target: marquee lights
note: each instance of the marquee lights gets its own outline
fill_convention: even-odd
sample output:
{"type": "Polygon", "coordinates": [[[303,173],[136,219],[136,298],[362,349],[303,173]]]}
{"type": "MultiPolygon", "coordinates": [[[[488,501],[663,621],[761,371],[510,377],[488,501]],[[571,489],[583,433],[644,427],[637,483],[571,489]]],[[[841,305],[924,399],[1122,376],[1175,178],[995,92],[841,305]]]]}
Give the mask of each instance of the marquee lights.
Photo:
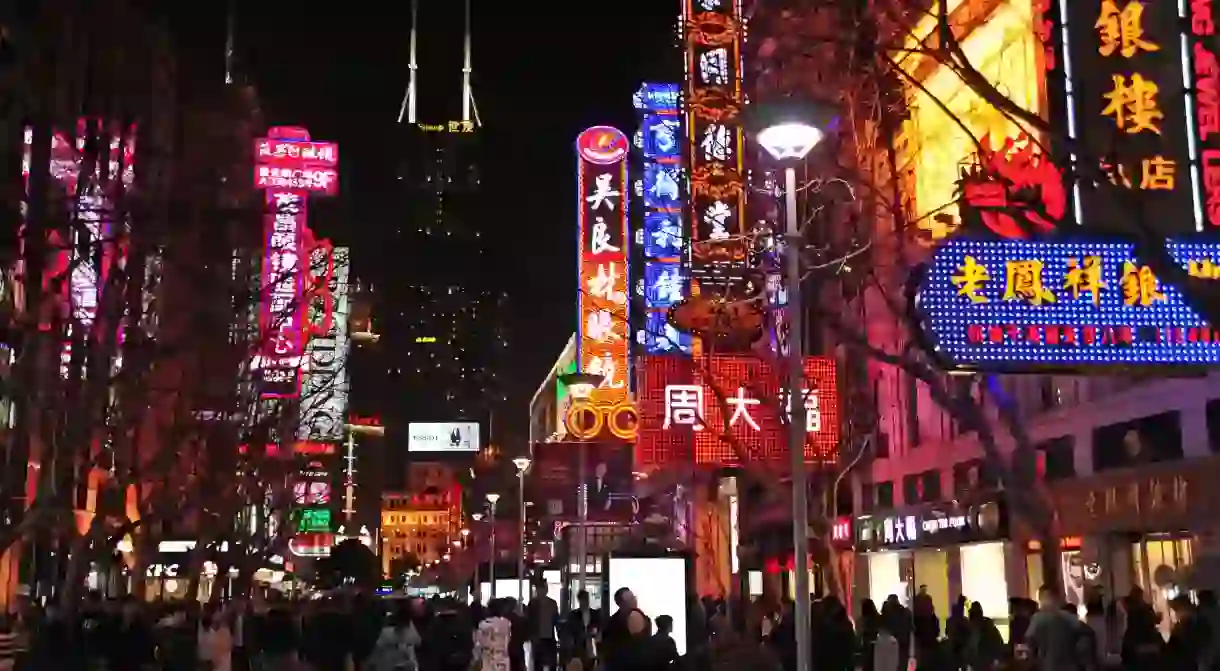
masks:
{"type": "MultiPolygon", "coordinates": [[[[643,358],[643,376],[638,404],[641,418],[636,456],[637,465],[657,466],[689,458],[700,464],[732,465],[740,462],[733,445],[721,438],[726,429],[758,462],[787,458],[786,423],[780,420],[781,407],[788,408],[781,372],[768,362],[751,355],[707,355],[697,359],[651,356],[643,358]]],[[[806,357],[805,376],[808,386],[795,414],[797,422],[806,425],[806,461],[831,461],[837,456],[840,418],[835,361],[827,357],[806,357]]]]}
{"type": "Polygon", "coordinates": [[[577,204],[578,220],[578,365],[582,372],[601,375],[603,379],[600,398],[607,401],[624,400],[627,396],[630,373],[628,314],[628,227],[627,168],[628,140],[620,130],[606,126],[596,126],[581,132],[576,141],[578,184],[577,204]]]}
{"type": "MultiPolygon", "coordinates": [[[[1159,282],[1150,269],[1135,259],[1132,243],[1093,241],[1044,242],[958,239],[947,241],[937,251],[920,288],[917,304],[932,345],[948,362],[959,367],[1004,370],[1043,366],[1131,365],[1148,364],[1213,365],[1220,362],[1220,331],[1207,324],[1185,301],[1177,288],[1159,282]]],[[[1220,242],[1169,241],[1168,250],[1193,276],[1210,279],[1220,277],[1220,242]]]]}

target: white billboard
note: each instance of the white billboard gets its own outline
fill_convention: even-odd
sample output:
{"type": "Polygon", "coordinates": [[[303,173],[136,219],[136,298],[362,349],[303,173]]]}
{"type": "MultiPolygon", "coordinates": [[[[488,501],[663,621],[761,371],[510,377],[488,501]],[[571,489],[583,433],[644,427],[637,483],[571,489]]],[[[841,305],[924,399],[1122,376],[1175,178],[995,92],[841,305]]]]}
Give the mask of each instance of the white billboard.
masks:
{"type": "Polygon", "coordinates": [[[480,448],[480,438],[478,422],[441,422],[419,423],[409,423],[408,452],[477,452],[480,448]]]}

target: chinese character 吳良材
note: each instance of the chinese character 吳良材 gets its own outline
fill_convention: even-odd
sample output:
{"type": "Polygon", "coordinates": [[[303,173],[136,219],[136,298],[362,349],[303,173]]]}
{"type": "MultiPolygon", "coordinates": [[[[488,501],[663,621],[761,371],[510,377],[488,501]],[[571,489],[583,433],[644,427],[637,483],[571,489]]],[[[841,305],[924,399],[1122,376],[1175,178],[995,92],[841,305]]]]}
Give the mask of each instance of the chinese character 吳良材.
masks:
{"type": "Polygon", "coordinates": [[[1147,80],[1138,72],[1129,77],[1116,73],[1112,77],[1114,88],[1108,93],[1104,94],[1104,98],[1109,101],[1100,114],[1113,117],[1116,126],[1129,134],[1136,134],[1148,130],[1160,135],[1161,131],[1159,123],[1164,116],[1158,106],[1157,97],[1159,89],[1155,82],[1147,80]]]}
{"type": "Polygon", "coordinates": [[[1102,278],[1102,264],[1100,256],[1090,255],[1082,259],[1068,258],[1064,287],[1072,292],[1073,299],[1078,299],[1081,293],[1089,294],[1094,305],[1099,305],[1100,290],[1109,286],[1102,278]]]}
{"type": "Polygon", "coordinates": [[[604,173],[596,176],[594,180],[594,190],[586,199],[591,210],[598,210],[603,204],[612,212],[615,208],[615,203],[613,199],[622,196],[621,192],[615,188],[612,181],[614,176],[609,173],[604,173]]]}
{"type": "Polygon", "coordinates": [[[597,342],[609,342],[621,340],[621,336],[617,333],[614,318],[610,310],[602,310],[591,311],[587,316],[585,336],[597,342]]]}
{"type": "Polygon", "coordinates": [[[1156,277],[1148,266],[1137,266],[1129,261],[1124,262],[1121,283],[1125,305],[1133,306],[1148,306],[1157,301],[1165,302],[1166,298],[1164,294],[1158,290],[1156,277]]]}
{"type": "Polygon", "coordinates": [[[1056,302],[1056,296],[1044,286],[1042,279],[1043,263],[1039,260],[1030,260],[1008,261],[1006,265],[1006,285],[1003,300],[1024,300],[1034,305],[1040,305],[1044,302],[1056,302]]]}
{"type": "Polygon", "coordinates": [[[979,293],[983,288],[983,284],[991,279],[989,272],[985,266],[978,263],[974,257],[966,255],[962,265],[957,268],[958,274],[951,276],[950,280],[958,289],[957,295],[965,296],[974,303],[988,302],[989,298],[979,293]]]}
{"type": "Polygon", "coordinates": [[[1142,159],[1142,174],[1140,188],[1147,190],[1173,190],[1175,186],[1176,161],[1158,155],[1151,158],[1142,159]]]}
{"type": "Polygon", "coordinates": [[[591,231],[590,253],[596,255],[608,252],[617,252],[621,251],[620,247],[612,244],[609,232],[608,227],[603,217],[596,217],[592,232],[591,231]]]}
{"type": "Polygon", "coordinates": [[[700,430],[704,427],[702,418],[704,391],[702,387],[697,385],[668,385],[665,389],[665,414],[663,422],[663,428],[668,428],[672,425],[689,426],[696,430],[700,430]]]}
{"type": "Polygon", "coordinates": [[[614,262],[607,264],[598,264],[597,275],[587,281],[589,294],[597,298],[619,302],[625,302],[625,296],[621,297],[615,295],[615,289],[620,278],[614,262]]]}
{"type": "Polygon", "coordinates": [[[1094,27],[1098,30],[1100,40],[1099,53],[1106,58],[1117,52],[1125,58],[1131,58],[1141,51],[1152,52],[1159,51],[1159,45],[1145,39],[1142,21],[1144,6],[1141,1],[1131,0],[1120,10],[1116,0],[1102,0],[1100,12],[1094,27]]]}

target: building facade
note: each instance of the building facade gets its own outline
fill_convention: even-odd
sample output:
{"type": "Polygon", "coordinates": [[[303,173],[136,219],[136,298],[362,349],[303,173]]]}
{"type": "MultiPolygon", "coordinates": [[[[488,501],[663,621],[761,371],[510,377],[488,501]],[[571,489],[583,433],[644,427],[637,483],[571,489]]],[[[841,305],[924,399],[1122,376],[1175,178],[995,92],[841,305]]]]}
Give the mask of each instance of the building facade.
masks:
{"type": "Polygon", "coordinates": [[[438,463],[417,463],[411,465],[407,478],[408,490],[383,493],[381,519],[383,572],[389,574],[391,563],[400,558],[411,557],[422,566],[448,560],[461,545],[462,511],[460,489],[452,466],[438,463]]]}

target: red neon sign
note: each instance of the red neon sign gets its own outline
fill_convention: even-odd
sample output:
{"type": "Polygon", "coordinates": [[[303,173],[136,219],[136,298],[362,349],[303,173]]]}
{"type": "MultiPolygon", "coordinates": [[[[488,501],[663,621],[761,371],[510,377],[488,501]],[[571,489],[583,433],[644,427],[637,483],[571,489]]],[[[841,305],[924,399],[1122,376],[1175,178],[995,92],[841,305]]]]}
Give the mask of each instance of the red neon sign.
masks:
{"type": "MultiPolygon", "coordinates": [[[[733,465],[741,462],[732,444],[721,436],[727,431],[753,461],[775,461],[787,458],[786,425],[780,418],[781,407],[786,407],[782,371],[770,363],[751,355],[708,355],[696,360],[662,356],[645,356],[638,406],[641,417],[636,450],[636,465],[651,466],[692,459],[699,464],[733,465]]],[[[835,361],[827,357],[806,357],[804,407],[797,410],[795,419],[806,426],[806,462],[833,461],[837,456],[840,418],[835,361]]]]}

